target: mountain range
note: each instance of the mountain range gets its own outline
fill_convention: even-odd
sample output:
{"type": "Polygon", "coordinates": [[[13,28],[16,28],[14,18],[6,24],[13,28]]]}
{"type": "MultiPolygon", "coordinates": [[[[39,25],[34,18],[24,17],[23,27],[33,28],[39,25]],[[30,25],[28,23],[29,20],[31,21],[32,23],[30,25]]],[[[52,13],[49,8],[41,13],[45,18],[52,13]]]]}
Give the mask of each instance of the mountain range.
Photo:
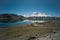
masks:
{"type": "Polygon", "coordinates": [[[13,22],[18,21],[24,17],[21,15],[12,14],[10,13],[11,14],[5,13],[4,14],[0,14],[0,22],[13,22]]]}
{"type": "Polygon", "coordinates": [[[4,14],[0,14],[0,22],[15,22],[25,20],[60,20],[60,17],[54,17],[43,14],[36,13],[31,16],[27,17],[20,15],[13,14],[9,13],[11,14],[5,13],[4,14]]]}

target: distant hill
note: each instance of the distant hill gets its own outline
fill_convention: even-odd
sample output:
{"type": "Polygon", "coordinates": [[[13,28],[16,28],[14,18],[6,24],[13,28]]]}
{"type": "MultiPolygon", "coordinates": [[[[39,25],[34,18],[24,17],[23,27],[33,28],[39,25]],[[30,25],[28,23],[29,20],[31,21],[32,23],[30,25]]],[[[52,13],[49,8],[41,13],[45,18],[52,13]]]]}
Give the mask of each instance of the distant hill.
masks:
{"type": "Polygon", "coordinates": [[[52,17],[46,16],[48,17],[44,17],[38,16],[40,17],[34,16],[30,16],[32,17],[26,17],[26,19],[31,20],[47,20],[45,21],[50,20],[60,20],[60,17],[52,17]]]}
{"type": "Polygon", "coordinates": [[[18,17],[18,15],[14,14],[9,14],[5,13],[7,14],[0,14],[0,18],[9,18],[18,17]]]}
{"type": "Polygon", "coordinates": [[[18,15],[9,13],[10,14],[5,13],[4,14],[0,14],[0,22],[13,22],[18,21],[24,17],[22,15],[18,15]]]}

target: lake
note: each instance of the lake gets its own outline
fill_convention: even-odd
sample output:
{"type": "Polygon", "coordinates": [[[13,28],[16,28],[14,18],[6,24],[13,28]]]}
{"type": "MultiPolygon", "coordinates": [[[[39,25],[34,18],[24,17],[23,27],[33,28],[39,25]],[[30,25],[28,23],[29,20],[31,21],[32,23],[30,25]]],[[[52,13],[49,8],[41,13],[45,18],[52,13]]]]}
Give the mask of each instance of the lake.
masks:
{"type": "Polygon", "coordinates": [[[36,20],[23,20],[25,21],[21,21],[12,23],[4,23],[0,22],[0,28],[6,27],[10,27],[14,26],[21,25],[29,24],[38,22],[41,23],[45,21],[41,21],[40,19],[40,21],[36,20]]]}

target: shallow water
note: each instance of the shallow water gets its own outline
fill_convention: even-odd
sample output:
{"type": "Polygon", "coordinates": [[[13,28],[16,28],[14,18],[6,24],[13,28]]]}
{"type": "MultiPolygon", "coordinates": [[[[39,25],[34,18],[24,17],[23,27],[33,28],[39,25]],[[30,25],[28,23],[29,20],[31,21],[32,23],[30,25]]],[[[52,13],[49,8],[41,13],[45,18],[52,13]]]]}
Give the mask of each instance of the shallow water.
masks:
{"type": "Polygon", "coordinates": [[[31,22],[27,21],[20,21],[20,22],[8,23],[0,23],[0,27],[8,27],[20,25],[29,24],[31,24],[31,22]]]}
{"type": "Polygon", "coordinates": [[[23,20],[25,21],[20,21],[12,23],[1,23],[0,21],[0,27],[3,27],[1,28],[6,27],[10,27],[20,25],[29,24],[39,22],[37,23],[42,23],[46,21],[39,20],[41,21],[37,20],[23,20]]]}

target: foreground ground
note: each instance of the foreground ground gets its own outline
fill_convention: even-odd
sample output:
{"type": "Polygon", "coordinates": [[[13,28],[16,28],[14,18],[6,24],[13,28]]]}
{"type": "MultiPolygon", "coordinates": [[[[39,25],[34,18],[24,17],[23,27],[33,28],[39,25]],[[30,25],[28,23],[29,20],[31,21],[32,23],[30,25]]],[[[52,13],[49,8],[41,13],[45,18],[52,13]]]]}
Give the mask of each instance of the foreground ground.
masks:
{"type": "Polygon", "coordinates": [[[0,28],[0,40],[48,40],[49,39],[49,40],[59,40],[60,35],[59,37],[57,37],[58,39],[55,39],[55,36],[54,35],[59,35],[59,33],[60,31],[59,30],[60,30],[60,22],[46,22],[46,23],[35,23],[35,24],[21,25],[21,26],[16,26],[16,27],[9,27],[9,28],[0,28]],[[52,37],[51,35],[53,35],[52,37]],[[57,33],[58,32],[58,33],[57,33]],[[54,38],[53,38],[54,37],[54,38]],[[49,38],[50,38],[50,39],[49,38]],[[52,38],[52,39],[51,39],[52,38]]]}

